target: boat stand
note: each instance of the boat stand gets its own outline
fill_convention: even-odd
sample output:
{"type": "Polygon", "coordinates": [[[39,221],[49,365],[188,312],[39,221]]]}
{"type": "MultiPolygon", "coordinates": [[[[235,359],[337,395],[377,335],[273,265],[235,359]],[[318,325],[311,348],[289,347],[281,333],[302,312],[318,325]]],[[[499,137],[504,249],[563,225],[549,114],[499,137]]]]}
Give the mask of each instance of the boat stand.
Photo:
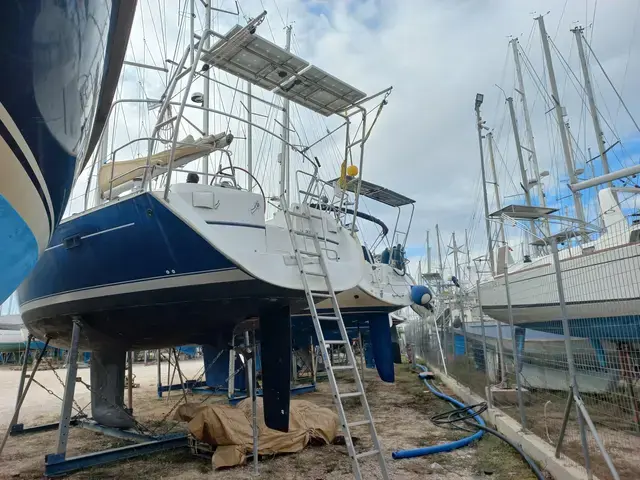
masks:
{"type": "MultiPolygon", "coordinates": [[[[186,435],[181,433],[158,436],[144,434],[131,430],[124,430],[105,426],[86,418],[82,414],[73,416],[75,387],[77,381],[84,383],[77,375],[78,346],[82,327],[80,317],[74,317],[73,322],[72,341],[68,356],[69,360],[59,422],[32,427],[26,427],[18,422],[21,407],[49,345],[49,339],[46,340],[33,366],[31,374],[27,376],[27,361],[32,338],[29,337],[22,367],[22,372],[18,390],[18,399],[13,416],[0,446],[1,454],[8,437],[57,429],[58,435],[55,453],[45,455],[45,478],[61,476],[78,470],[177,448],[186,448],[188,444],[186,435]],[[66,457],[69,432],[72,426],[83,428],[125,440],[138,442],[132,445],[70,457],[66,457]]],[[[132,407],[132,399],[129,395],[129,411],[132,407]]],[[[131,369],[129,369],[129,381],[131,386],[131,369]]]]}

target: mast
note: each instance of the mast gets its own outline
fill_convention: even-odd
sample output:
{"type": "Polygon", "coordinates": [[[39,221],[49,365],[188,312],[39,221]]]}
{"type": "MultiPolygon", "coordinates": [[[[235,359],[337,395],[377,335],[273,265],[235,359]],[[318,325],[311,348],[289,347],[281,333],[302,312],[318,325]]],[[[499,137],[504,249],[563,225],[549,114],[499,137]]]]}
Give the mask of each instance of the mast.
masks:
{"type": "Polygon", "coordinates": [[[441,244],[439,228],[438,224],[437,223],[435,227],[436,231],[437,248],[438,254],[439,268],[441,280],[439,282],[439,293],[442,288],[442,282],[444,278],[443,264],[442,260],[441,249],[441,244]]]}
{"type": "Polygon", "coordinates": [[[454,269],[455,275],[458,280],[459,283],[460,281],[459,263],[458,260],[458,250],[455,236],[455,232],[452,232],[453,254],[454,252],[454,269]]]}
{"type": "MultiPolygon", "coordinates": [[[[210,86],[209,71],[206,71],[203,77],[204,82],[203,91],[203,136],[209,135],[209,111],[208,111],[210,104],[209,100],[210,90],[210,86]]],[[[206,31],[211,29],[211,6],[207,3],[205,6],[205,22],[204,29],[206,31]]],[[[209,157],[207,154],[203,159],[203,173],[204,173],[202,181],[206,186],[208,183],[209,157]]],[[[210,45],[210,37],[208,34],[204,39],[203,49],[208,50],[210,45]]],[[[194,23],[194,18],[192,15],[191,22],[194,23]]],[[[190,54],[194,55],[194,50],[192,49],[190,54]]],[[[192,30],[192,36],[195,35],[192,30]]],[[[192,43],[195,38],[192,37],[192,43]]]]}
{"type": "Polygon", "coordinates": [[[480,153],[481,171],[484,206],[486,236],[487,234],[488,250],[489,262],[492,273],[494,272],[494,256],[491,237],[491,230],[489,218],[489,211],[486,184],[486,176],[484,160],[484,155],[482,141],[482,131],[483,125],[480,113],[480,107],[483,102],[483,94],[478,93],[476,96],[475,103],[476,121],[477,125],[478,141],[480,153]]]}
{"type": "MultiPolygon", "coordinates": [[[[528,178],[522,153],[522,148],[519,134],[517,121],[513,104],[513,98],[508,96],[507,101],[509,109],[517,155],[521,174],[521,185],[524,191],[526,205],[531,207],[531,201],[528,183],[528,178]]],[[[530,220],[530,224],[531,234],[535,234],[535,224],[533,220],[530,220]]],[[[528,252],[528,242],[526,242],[525,251],[528,252]]]]}
{"type": "Polygon", "coordinates": [[[252,137],[252,87],[251,83],[247,81],[247,115],[248,119],[247,130],[247,169],[250,174],[252,174],[248,176],[248,183],[247,187],[249,191],[252,191],[253,185],[253,179],[251,175],[253,174],[253,160],[252,137]]]}
{"type": "Polygon", "coordinates": [[[467,265],[468,277],[470,283],[473,283],[471,277],[471,264],[470,251],[469,242],[468,231],[469,230],[465,229],[465,235],[466,257],[466,261],[467,265]]]}
{"type": "MultiPolygon", "coordinates": [[[[540,174],[532,127],[523,78],[520,60],[519,47],[519,40],[515,38],[510,41],[512,47],[518,85],[517,91],[520,95],[522,99],[523,111],[527,141],[528,145],[526,149],[530,154],[530,159],[533,169],[540,206],[546,207],[546,200],[540,174]]],[[[550,235],[549,225],[547,220],[543,218],[543,228],[547,236],[550,235]]]]}
{"type": "MultiPolygon", "coordinates": [[[[591,77],[588,64],[586,60],[584,46],[582,40],[582,36],[584,29],[581,27],[576,27],[570,31],[575,35],[584,81],[584,85],[589,104],[589,107],[596,138],[604,175],[610,173],[603,132],[601,127],[598,113],[595,101],[591,77]]],[[[608,188],[613,188],[612,181],[607,183],[608,188]]]]}
{"type": "MultiPolygon", "coordinates": [[[[288,205],[289,202],[289,149],[288,145],[289,141],[290,125],[290,104],[289,100],[285,98],[283,102],[283,113],[282,132],[283,140],[280,161],[280,195],[285,197],[288,205]]],[[[290,25],[286,27],[286,42],[285,49],[290,52],[291,46],[291,36],[292,26],[290,25]]]]}
{"type": "MultiPolygon", "coordinates": [[[[567,172],[570,180],[570,184],[574,184],[578,182],[573,164],[569,142],[564,119],[563,109],[561,104],[554,70],[552,61],[547,32],[544,23],[544,17],[541,15],[535,19],[538,21],[540,32],[549,79],[557,122],[562,144],[567,172]]],[[[576,191],[572,191],[573,195],[574,205],[577,219],[584,222],[584,215],[580,193],[576,191]]]]}
{"type": "MultiPolygon", "coordinates": [[[[500,198],[498,179],[496,171],[494,154],[493,141],[493,135],[490,131],[487,135],[488,148],[489,152],[490,165],[492,174],[494,189],[494,193],[496,205],[496,209],[499,210],[501,209],[501,196],[500,198]]],[[[501,246],[505,246],[506,242],[505,234],[502,222],[499,227],[500,233],[501,246]]]]}
{"type": "Polygon", "coordinates": [[[426,246],[427,266],[427,273],[431,274],[431,251],[429,234],[429,230],[427,230],[426,235],[426,246]]]}

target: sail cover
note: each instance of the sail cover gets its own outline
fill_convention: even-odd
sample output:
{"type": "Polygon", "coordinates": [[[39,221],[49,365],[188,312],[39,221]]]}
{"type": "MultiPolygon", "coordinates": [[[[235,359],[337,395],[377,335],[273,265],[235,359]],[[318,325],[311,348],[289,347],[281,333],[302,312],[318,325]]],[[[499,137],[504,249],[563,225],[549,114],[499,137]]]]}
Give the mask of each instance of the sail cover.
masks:
{"type": "MultiPolygon", "coordinates": [[[[144,169],[147,164],[147,156],[135,159],[105,163],[101,165],[98,176],[98,184],[101,195],[109,192],[110,188],[114,188],[143,177],[144,169]],[[114,179],[111,187],[110,182],[112,177],[114,179]]],[[[214,135],[206,136],[196,140],[190,135],[179,142],[175,153],[173,167],[178,168],[192,161],[200,158],[229,145],[233,139],[233,135],[226,133],[221,133],[214,135]]],[[[158,168],[152,170],[151,178],[166,172],[166,168],[170,160],[171,148],[151,156],[149,166],[158,168]]]]}

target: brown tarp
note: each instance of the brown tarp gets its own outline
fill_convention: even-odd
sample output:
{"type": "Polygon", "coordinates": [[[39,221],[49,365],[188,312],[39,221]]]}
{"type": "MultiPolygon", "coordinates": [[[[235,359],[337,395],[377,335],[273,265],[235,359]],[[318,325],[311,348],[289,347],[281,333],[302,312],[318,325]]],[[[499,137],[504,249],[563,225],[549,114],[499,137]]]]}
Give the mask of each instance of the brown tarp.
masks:
{"type": "MultiPolygon", "coordinates": [[[[198,405],[190,404],[182,405],[175,414],[175,419],[188,421],[189,432],[199,441],[207,443],[216,447],[212,462],[215,468],[228,467],[245,464],[248,453],[252,452],[253,440],[251,399],[245,399],[234,407],[227,405],[198,405]]],[[[272,455],[280,453],[293,453],[301,451],[310,442],[324,444],[333,443],[340,430],[338,417],[332,410],[318,406],[305,400],[291,400],[289,432],[281,432],[267,428],[264,422],[262,399],[257,398],[257,415],[259,434],[259,455],[272,455]]]]}

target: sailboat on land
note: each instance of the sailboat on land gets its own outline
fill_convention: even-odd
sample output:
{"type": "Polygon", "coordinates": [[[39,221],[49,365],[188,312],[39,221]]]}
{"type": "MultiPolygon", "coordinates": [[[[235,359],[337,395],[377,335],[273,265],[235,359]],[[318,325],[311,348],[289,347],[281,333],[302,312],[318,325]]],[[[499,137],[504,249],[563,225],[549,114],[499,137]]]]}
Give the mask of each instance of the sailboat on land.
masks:
{"type": "MultiPolygon", "coordinates": [[[[543,17],[538,17],[555,112],[570,182],[569,188],[574,199],[576,219],[559,215],[557,210],[544,205],[544,194],[540,193],[541,205],[533,205],[527,192],[530,184],[540,184],[519,63],[519,50],[517,39],[512,41],[520,85],[517,91],[522,95],[526,124],[530,141],[527,147],[521,146],[511,98],[507,99],[510,105],[515,142],[521,168],[526,205],[510,205],[488,215],[504,224],[521,227],[528,235],[535,254],[525,256],[520,262],[508,264],[509,251],[503,233],[493,278],[480,284],[483,312],[502,322],[509,322],[504,273],[507,269],[514,325],[555,333],[562,333],[561,320],[562,316],[555,276],[554,262],[550,247],[552,243],[568,245],[558,252],[571,336],[585,336],[593,339],[640,340],[640,283],[628,282],[629,276],[640,268],[640,224],[627,222],[617,195],[640,193],[638,186],[615,187],[612,182],[640,173],[640,166],[636,165],[613,172],[608,171],[607,154],[615,145],[606,148],[591,84],[591,76],[583,47],[588,44],[581,28],[573,29],[580,55],[585,89],[598,144],[599,155],[590,161],[601,159],[604,174],[587,180],[579,181],[572,157],[570,137],[558,91],[543,17]],[[597,194],[600,226],[585,221],[580,191],[606,184],[597,194]],[[527,178],[523,160],[523,150],[531,154],[536,177],[532,183],[527,178]]],[[[484,128],[479,115],[479,105],[477,100],[478,132],[484,128]]],[[[488,134],[489,147],[493,170],[492,138],[488,134]]]]}
{"type": "MultiPolygon", "coordinates": [[[[371,97],[260,36],[257,31],[267,12],[263,12],[243,26],[236,25],[224,34],[207,29],[192,40],[179,61],[165,63],[173,71],[165,91],[159,99],[129,100],[150,105],[158,111],[152,135],[129,142],[142,142],[149,147],[144,161],[119,164],[115,157],[120,145],[109,156],[110,162],[100,167],[97,190],[104,201],[61,222],[33,274],[21,285],[19,292],[21,314],[28,329],[40,338],[48,337],[53,345],[67,346],[76,337],[81,349],[92,350],[92,385],[102,386],[102,392],[91,395],[94,419],[108,426],[129,427],[133,420],[122,409],[125,351],[188,344],[226,344],[238,323],[258,322],[261,333],[266,424],[275,429],[288,428],[289,378],[280,373],[290,371],[290,316],[307,305],[285,215],[265,219],[268,198],[253,171],[233,164],[231,146],[235,135],[228,130],[210,136],[206,130],[200,141],[183,137],[185,110],[191,109],[232,119],[282,141],[286,155],[293,152],[303,160],[309,171],[299,173],[307,179],[298,189],[300,201],[290,203],[289,181],[282,181],[278,202],[292,212],[313,210],[306,225],[298,234],[317,237],[326,255],[327,271],[336,292],[354,288],[363,276],[362,251],[352,229],[345,225],[339,207],[344,201],[344,193],[323,194],[319,162],[309,154],[309,147],[295,145],[248,118],[212,108],[192,88],[196,79],[213,80],[202,72],[224,71],[285,100],[285,112],[290,101],[323,116],[336,116],[348,124],[355,113],[365,120],[369,100],[388,94],[388,88],[371,97]],[[188,162],[215,152],[222,157],[216,172],[190,170],[188,162]],[[249,188],[242,185],[241,174],[249,177],[249,188]],[[171,138],[161,137],[168,126],[171,138]]],[[[304,253],[310,290],[325,290],[317,254],[304,253]]],[[[364,147],[372,128],[356,130],[358,138],[345,137],[345,153],[358,146],[362,173],[364,147]]]]}

